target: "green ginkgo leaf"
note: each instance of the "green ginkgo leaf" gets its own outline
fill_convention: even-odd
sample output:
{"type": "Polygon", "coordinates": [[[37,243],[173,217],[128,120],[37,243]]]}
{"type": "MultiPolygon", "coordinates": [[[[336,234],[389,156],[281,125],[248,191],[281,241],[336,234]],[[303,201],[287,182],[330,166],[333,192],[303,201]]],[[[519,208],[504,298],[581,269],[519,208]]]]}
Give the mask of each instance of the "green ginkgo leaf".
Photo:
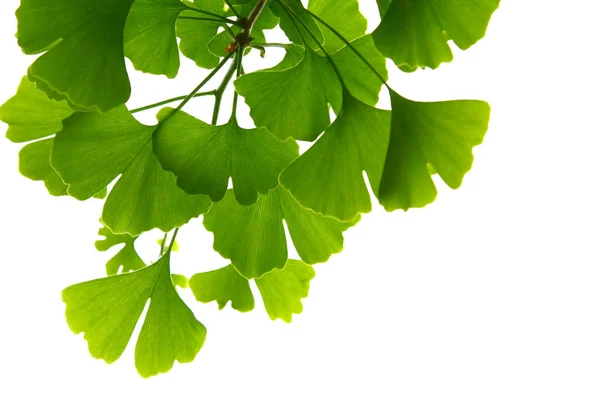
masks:
{"type": "Polygon", "coordinates": [[[136,0],[131,9],[128,17],[124,33],[125,54],[132,62],[135,68],[141,71],[154,74],[161,74],[171,78],[177,75],[180,64],[179,54],[175,26],[179,15],[188,8],[181,0],[136,0]]]}
{"type": "MultiPolygon", "coordinates": [[[[257,286],[261,294],[266,311],[272,320],[281,319],[286,322],[292,322],[292,314],[299,314],[303,311],[302,300],[308,296],[310,281],[315,275],[314,269],[309,265],[297,260],[288,260],[283,270],[276,269],[255,280],[257,286]]],[[[240,275],[238,271],[231,265],[220,269],[194,275],[190,280],[190,286],[197,300],[206,303],[216,301],[221,310],[231,301],[231,307],[241,312],[251,311],[254,307],[254,299],[250,286],[249,280],[240,275]]]]}
{"type": "Polygon", "coordinates": [[[380,0],[380,9],[387,10],[379,26],[373,33],[376,45],[385,56],[392,59],[402,70],[409,72],[421,68],[429,67],[435,69],[443,62],[450,62],[453,58],[452,52],[447,42],[451,40],[461,49],[466,50],[482,38],[485,34],[491,16],[499,4],[499,0],[398,0],[384,1],[380,0]]]}
{"type": "Polygon", "coordinates": [[[310,282],[315,276],[315,271],[312,267],[299,260],[289,260],[283,270],[275,270],[256,280],[256,283],[261,294],[266,309],[269,316],[272,320],[279,318],[286,322],[291,323],[293,314],[300,314],[303,310],[303,306],[301,300],[307,297],[309,292],[310,282]]]}
{"type": "Polygon", "coordinates": [[[67,321],[72,331],[77,334],[83,332],[92,356],[111,363],[119,359],[130,340],[137,323],[148,301],[150,305],[135,348],[135,363],[140,376],[147,377],[170,371],[175,361],[185,363],[193,360],[205,341],[206,329],[195,317],[193,313],[181,299],[174,288],[170,272],[168,254],[154,264],[138,271],[82,283],[66,288],[63,292],[63,300],[66,304],[66,313],[67,321]]]}
{"type": "MultiPolygon", "coordinates": [[[[366,104],[374,106],[379,102],[379,94],[383,85],[381,79],[373,73],[370,69],[356,54],[349,46],[346,46],[331,56],[340,72],[348,90],[352,96],[366,104]]],[[[351,42],[351,45],[369,62],[382,78],[388,79],[388,72],[386,66],[386,60],[377,49],[370,35],[365,35],[351,42]]],[[[335,110],[339,113],[339,107],[335,110]]]]}
{"type": "Polygon", "coordinates": [[[303,205],[316,212],[343,220],[352,220],[360,213],[371,212],[371,201],[363,176],[363,171],[367,172],[373,191],[377,194],[383,169],[389,141],[390,121],[390,112],[371,107],[354,98],[350,93],[345,92],[342,109],[338,117],[313,146],[287,167],[281,175],[280,180],[283,186],[303,205]]]}
{"type": "Polygon", "coordinates": [[[464,176],[471,168],[473,161],[473,147],[482,143],[488,127],[490,108],[486,102],[470,100],[426,103],[410,101],[391,91],[392,109],[392,120],[390,141],[378,196],[380,202],[388,211],[425,206],[435,200],[437,193],[428,165],[431,165],[448,186],[456,190],[461,184],[464,176]]]}
{"type": "Polygon", "coordinates": [[[146,265],[137,252],[135,248],[135,243],[138,238],[127,234],[114,234],[111,230],[106,227],[101,227],[98,233],[100,236],[104,236],[104,239],[95,242],[96,249],[100,251],[106,251],[121,244],[125,245],[106,263],[106,271],[107,275],[115,275],[119,273],[125,273],[138,270],[145,267],[146,265]]]}
{"type": "Polygon", "coordinates": [[[218,126],[209,125],[184,112],[173,113],[173,109],[163,109],[158,116],[159,120],[169,117],[158,129],[154,138],[154,151],[164,167],[176,175],[178,185],[188,193],[209,195],[213,201],[220,201],[224,196],[231,176],[235,197],[240,204],[249,205],[255,203],[258,193],[265,193],[277,186],[279,174],[298,153],[298,146],[292,139],[281,141],[274,137],[265,129],[240,129],[234,117],[226,125],[218,126]]]}
{"type": "Polygon", "coordinates": [[[15,95],[0,107],[0,120],[9,125],[6,134],[8,139],[16,143],[32,142],[23,147],[19,154],[19,169],[22,175],[32,180],[44,182],[49,193],[55,196],[67,195],[67,187],[59,176],[50,165],[50,153],[54,140],[54,135],[62,129],[62,121],[74,113],[65,102],[60,102],[49,99],[44,93],[36,88],[35,84],[23,78],[15,95]]]}
{"type": "MultiPolygon", "coordinates": [[[[185,11],[180,14],[181,18],[176,22],[176,29],[177,35],[180,39],[179,47],[183,55],[193,60],[199,67],[208,69],[216,67],[219,62],[219,58],[209,51],[208,46],[210,42],[218,33],[218,31],[222,24],[212,21],[198,20],[198,13],[191,11],[185,11]]],[[[225,4],[223,0],[195,0],[193,3],[185,2],[190,7],[210,12],[219,15],[225,16],[225,4]]]]}
{"type": "MultiPolygon", "coordinates": [[[[360,13],[358,0],[346,0],[340,3],[329,0],[310,0],[308,6],[308,10],[318,16],[338,31],[347,41],[352,41],[362,36],[366,33],[368,23],[366,18],[360,13]]],[[[326,27],[321,26],[321,31],[324,38],[324,48],[330,54],[335,52],[344,47],[344,43],[326,27]]]]}
{"type": "Polygon", "coordinates": [[[106,111],[126,102],[130,95],[130,85],[123,56],[124,52],[123,45],[124,29],[129,11],[135,0],[22,0],[16,14],[18,21],[18,43],[26,54],[44,53],[29,67],[28,76],[30,80],[39,83],[38,87],[45,91],[48,96],[56,100],[65,100],[79,108],[106,111]]]}
{"type": "MultiPolygon", "coordinates": [[[[320,56],[310,49],[306,49],[303,58],[292,68],[260,71],[241,76],[235,82],[236,89],[249,106],[251,115],[257,126],[266,128],[274,135],[282,140],[292,137],[298,140],[313,141],[330,124],[329,103],[339,104],[341,96],[341,87],[332,67],[325,58],[320,56]],[[319,91],[315,88],[326,88],[319,91]],[[274,108],[279,111],[274,113],[274,108]]],[[[283,63],[289,67],[290,61],[284,59],[283,63]]]]}
{"type": "Polygon", "coordinates": [[[304,45],[306,40],[308,40],[308,46],[314,50],[318,50],[319,46],[310,39],[306,39],[308,35],[300,29],[300,33],[298,29],[300,25],[292,19],[296,16],[303,22],[320,43],[323,43],[325,39],[321,30],[314,19],[306,12],[300,0],[282,0],[286,7],[282,6],[276,1],[271,1],[270,7],[274,14],[280,18],[280,27],[291,42],[300,45],[304,45]],[[286,8],[292,9],[290,13],[286,12],[286,8]]]}
{"type": "Polygon", "coordinates": [[[257,202],[250,206],[242,206],[238,204],[230,190],[221,202],[214,204],[210,211],[204,216],[204,227],[214,233],[214,249],[224,257],[230,259],[235,268],[247,279],[258,278],[275,269],[283,269],[288,259],[287,241],[283,224],[284,219],[292,241],[301,259],[311,265],[327,261],[332,254],[340,252],[343,247],[343,232],[357,223],[360,217],[348,222],[342,222],[336,219],[317,214],[301,206],[288,191],[279,186],[265,195],[259,195],[257,202]]]}
{"type": "Polygon", "coordinates": [[[211,204],[209,197],[190,195],[177,187],[175,176],[171,173],[164,170],[152,150],[152,136],[156,127],[144,125],[137,121],[123,105],[106,113],[91,112],[85,113],[76,113],[64,121],[64,129],[56,137],[51,157],[51,163],[68,187],[69,194],[79,199],[87,199],[120,176],[107,198],[102,217],[102,222],[115,233],[126,233],[136,237],[142,232],[157,228],[167,231],[184,224],[208,210],[211,204]]]}
{"type": "Polygon", "coordinates": [[[217,302],[219,309],[223,309],[230,301],[232,308],[241,312],[247,312],[253,310],[254,306],[254,298],[250,288],[249,281],[240,275],[236,269],[231,265],[217,270],[196,274],[190,278],[189,285],[197,300],[204,303],[217,302]]]}

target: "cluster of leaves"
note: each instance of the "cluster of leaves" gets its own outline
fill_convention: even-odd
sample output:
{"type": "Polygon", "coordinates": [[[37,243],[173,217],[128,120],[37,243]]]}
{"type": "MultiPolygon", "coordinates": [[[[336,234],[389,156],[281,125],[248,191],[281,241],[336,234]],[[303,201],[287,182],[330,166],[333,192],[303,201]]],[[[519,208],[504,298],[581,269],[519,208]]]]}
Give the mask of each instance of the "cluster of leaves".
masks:
{"type": "Polygon", "coordinates": [[[206,330],[179,296],[174,286],[188,287],[187,279],[171,273],[170,258],[178,228],[202,214],[205,228],[214,234],[214,249],[232,263],[221,269],[193,276],[188,283],[196,299],[245,312],[255,307],[249,280],[255,280],[269,317],[291,321],[292,314],[301,312],[316,265],[343,249],[343,232],[359,222],[361,214],[371,211],[371,199],[363,173],[378,201],[389,211],[425,206],[435,199],[437,191],[431,176],[437,173],[446,184],[457,189],[473,161],[472,148],[482,142],[489,119],[489,105],[480,101],[415,102],[403,97],[387,85],[386,57],[404,71],[436,67],[453,59],[448,40],[465,50],[482,38],[499,0],[377,0],[382,21],[372,34],[367,34],[367,21],[359,10],[358,0],[309,0],[307,6],[297,0],[24,0],[17,12],[19,45],[26,54],[41,54],[30,67],[15,96],[0,108],[0,119],[9,125],[7,136],[12,142],[26,143],[19,155],[20,171],[26,177],[44,182],[51,195],[105,199],[98,249],[104,251],[118,245],[123,246],[105,266],[109,277],[71,286],[63,291],[68,323],[75,333],[84,332],[91,354],[110,363],[121,357],[148,302],[149,306],[135,349],[135,363],[140,374],[145,377],[168,371],[175,362],[191,362],[205,341],[206,330]],[[141,72],[176,77],[182,54],[211,72],[190,94],[134,110],[125,106],[131,91],[124,56],[141,72]],[[172,233],[169,245],[165,236],[158,261],[148,266],[137,253],[135,243],[140,234],[156,228],[172,233]],[[244,74],[243,57],[255,49],[263,55],[273,46],[285,48],[286,56],[276,67],[244,74]],[[198,95],[215,97],[214,118],[208,123],[183,111],[186,104],[198,95]],[[227,124],[217,125],[222,95],[232,80],[235,87],[233,112],[227,124]],[[236,109],[239,95],[245,99],[257,128],[244,130],[237,124],[236,109]],[[132,114],[180,100],[177,108],[162,108],[153,126],[141,124],[132,114]],[[266,41],[265,31],[279,27],[291,42],[274,44],[266,41]],[[227,63],[231,65],[217,89],[200,91],[227,63]],[[391,111],[376,108],[382,86],[391,98],[391,111]],[[297,141],[315,142],[301,155],[297,141]],[[288,247],[293,246],[301,260],[289,260],[288,247]]]}

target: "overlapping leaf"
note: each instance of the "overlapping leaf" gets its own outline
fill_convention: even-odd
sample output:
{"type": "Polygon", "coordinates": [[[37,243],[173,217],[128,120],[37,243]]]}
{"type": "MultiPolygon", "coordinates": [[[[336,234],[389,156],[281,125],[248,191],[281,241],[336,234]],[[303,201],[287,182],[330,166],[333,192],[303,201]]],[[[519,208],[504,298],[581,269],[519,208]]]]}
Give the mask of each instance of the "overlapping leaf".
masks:
{"type": "MultiPolygon", "coordinates": [[[[271,2],[270,7],[274,13],[280,18],[280,27],[284,32],[290,41],[299,45],[304,45],[307,34],[300,29],[300,24],[294,20],[294,16],[298,17],[316,38],[322,44],[325,39],[321,30],[314,19],[306,12],[300,0],[282,0],[285,6],[281,6],[276,0],[271,2]]],[[[307,42],[309,47],[315,50],[319,49],[318,45],[308,38],[307,42]]]]}
{"type": "MultiPolygon", "coordinates": [[[[366,104],[374,106],[378,103],[380,90],[383,84],[382,80],[376,75],[371,70],[357,55],[355,51],[348,46],[344,46],[342,49],[332,55],[332,59],[335,63],[341,74],[344,82],[348,90],[352,96],[366,104]]],[[[362,55],[383,79],[388,79],[388,74],[385,59],[377,49],[370,35],[365,35],[351,42],[352,47],[362,55]]],[[[339,105],[334,111],[339,112],[339,105]]]]}
{"type": "Polygon", "coordinates": [[[285,169],[281,176],[281,182],[301,204],[317,212],[343,220],[350,220],[360,213],[366,213],[371,211],[370,197],[363,178],[363,171],[367,172],[373,191],[377,194],[389,141],[390,121],[390,113],[367,105],[354,98],[350,93],[345,92],[342,110],[334,122],[311,148],[285,169]]]}
{"type": "Polygon", "coordinates": [[[53,143],[55,134],[62,129],[62,121],[73,113],[66,103],[51,100],[41,91],[35,88],[35,84],[23,78],[15,95],[0,108],[0,120],[9,125],[6,135],[8,139],[16,143],[32,142],[23,147],[19,154],[19,167],[21,174],[30,179],[44,182],[50,194],[60,196],[67,194],[66,186],[50,164],[50,153],[53,143]]]}
{"type": "Polygon", "coordinates": [[[131,9],[127,21],[124,36],[125,54],[132,62],[135,68],[141,71],[156,74],[162,74],[172,78],[176,76],[180,67],[179,52],[176,35],[175,26],[179,15],[188,8],[181,0],[136,0],[131,9]]]}
{"type": "MultiPolygon", "coordinates": [[[[217,34],[219,29],[222,25],[217,22],[192,19],[179,19],[176,24],[176,29],[177,35],[180,39],[179,46],[182,54],[195,61],[197,66],[208,69],[215,68],[219,62],[219,58],[209,51],[208,46],[210,42],[217,34]]],[[[225,16],[224,5],[224,0],[196,0],[192,3],[187,3],[189,6],[216,14],[225,16]]],[[[180,15],[185,18],[199,18],[198,13],[191,11],[185,11],[180,15]]]]}
{"type": "Polygon", "coordinates": [[[154,139],[155,152],[164,167],[176,175],[178,185],[188,193],[209,195],[213,201],[219,201],[224,197],[230,176],[232,178],[234,193],[239,204],[248,205],[255,203],[258,193],[265,193],[277,186],[279,173],[298,154],[298,146],[293,140],[281,141],[274,137],[265,129],[240,129],[234,117],[226,125],[218,126],[209,125],[184,112],[177,112],[171,116],[173,109],[164,109],[158,114],[159,121],[171,115],[159,128],[154,139]]]}
{"type": "MultiPolygon", "coordinates": [[[[309,0],[308,9],[338,31],[346,40],[352,41],[362,36],[366,33],[368,23],[366,18],[360,13],[358,0],[346,0],[342,2],[336,2],[329,0],[309,0]]],[[[331,54],[342,48],[344,44],[339,38],[326,27],[317,22],[321,29],[324,40],[323,44],[326,51],[331,54]]]]}
{"type": "Polygon", "coordinates": [[[169,256],[167,255],[154,264],[138,271],[87,282],[68,287],[63,292],[63,300],[66,304],[66,315],[68,324],[74,333],[83,333],[92,356],[111,363],[120,358],[149,299],[150,305],[135,348],[135,365],[141,376],[146,377],[169,371],[175,362],[185,363],[193,360],[205,341],[206,329],[195,317],[193,313],[181,299],[174,288],[170,273],[169,256]]]}
{"type": "Polygon", "coordinates": [[[451,40],[461,49],[466,50],[482,38],[485,34],[491,16],[499,4],[499,0],[424,0],[420,1],[406,0],[378,0],[380,8],[385,14],[380,25],[373,33],[376,45],[386,57],[391,58],[403,71],[413,71],[419,68],[429,67],[435,69],[443,62],[450,62],[453,58],[452,52],[447,42],[451,40]]]}
{"type": "MultiPolygon", "coordinates": [[[[299,314],[303,311],[302,299],[307,297],[311,280],[315,275],[314,269],[300,260],[289,260],[283,270],[274,270],[255,280],[257,286],[259,290],[269,317],[273,320],[278,318],[290,323],[294,314],[299,314]]],[[[197,300],[205,303],[216,301],[222,310],[230,301],[232,308],[244,312],[254,309],[254,299],[248,280],[239,274],[233,266],[230,265],[222,269],[194,275],[190,280],[190,286],[197,300]]]]}
{"type": "Polygon", "coordinates": [[[283,269],[288,259],[287,242],[283,222],[285,221],[293,243],[302,260],[311,265],[327,261],[332,254],[340,252],[343,246],[343,232],[358,222],[358,218],[348,222],[344,222],[317,214],[303,207],[288,192],[280,186],[265,195],[260,195],[256,203],[250,206],[242,206],[237,203],[232,192],[229,191],[221,202],[214,204],[210,212],[205,215],[204,222],[206,229],[214,233],[214,248],[224,257],[230,259],[235,268],[246,278],[258,278],[275,269],[283,269]]]}
{"type": "Polygon", "coordinates": [[[125,65],[123,43],[124,29],[129,10],[135,0],[22,0],[20,8],[16,12],[18,20],[18,43],[26,54],[44,53],[29,68],[28,77],[47,93],[49,97],[58,100],[67,100],[74,106],[85,109],[97,109],[106,111],[126,102],[130,95],[130,86],[125,65]]]}
{"type": "Polygon", "coordinates": [[[135,237],[142,232],[157,228],[167,231],[184,224],[208,210],[212,204],[206,196],[189,195],[177,187],[174,175],[164,170],[152,150],[152,136],[156,127],[141,124],[122,106],[105,113],[92,112],[84,113],[76,113],[64,121],[64,129],[56,137],[51,159],[52,164],[69,188],[69,194],[79,199],[87,199],[121,175],[108,196],[102,215],[103,222],[115,233],[127,233],[135,237]]]}
{"type": "MultiPolygon", "coordinates": [[[[236,89],[240,95],[244,97],[251,110],[251,115],[257,126],[266,128],[277,137],[283,140],[292,137],[298,140],[312,141],[330,124],[329,103],[338,106],[341,102],[341,86],[331,66],[325,58],[320,56],[310,49],[305,49],[304,55],[299,62],[290,68],[265,70],[243,75],[235,81],[236,89]],[[278,112],[272,112],[276,108],[278,112]]],[[[286,68],[291,64],[290,59],[297,59],[299,48],[294,48],[282,62],[286,68]]]]}

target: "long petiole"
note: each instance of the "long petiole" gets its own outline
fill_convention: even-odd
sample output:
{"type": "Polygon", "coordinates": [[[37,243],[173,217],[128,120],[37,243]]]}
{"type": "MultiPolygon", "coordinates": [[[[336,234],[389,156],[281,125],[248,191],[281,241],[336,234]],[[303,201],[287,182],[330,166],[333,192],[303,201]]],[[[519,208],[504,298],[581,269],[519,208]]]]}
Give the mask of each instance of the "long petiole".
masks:
{"type": "MultiPolygon", "coordinates": [[[[238,78],[242,75],[243,71],[242,64],[244,49],[240,47],[237,51],[235,62],[236,66],[236,78],[238,78]]],[[[234,87],[234,92],[232,110],[231,118],[230,122],[232,121],[237,123],[237,110],[238,100],[239,96],[237,92],[234,87]]]]}
{"type": "Polygon", "coordinates": [[[268,47],[277,48],[282,48],[287,49],[292,47],[295,45],[292,43],[268,43],[252,42],[249,47],[255,47],[270,48],[268,47]]]}
{"type": "Polygon", "coordinates": [[[197,13],[211,16],[221,21],[229,23],[234,25],[241,26],[241,23],[238,21],[230,19],[221,15],[206,11],[197,9],[192,7],[186,6],[187,10],[196,12],[197,13]]]}
{"type": "Polygon", "coordinates": [[[159,257],[162,257],[164,254],[166,249],[168,236],[168,232],[166,233],[165,233],[162,241],[161,246],[159,257]]]}
{"type": "MultiPolygon", "coordinates": [[[[168,99],[163,101],[138,108],[129,111],[133,114],[144,111],[177,101],[184,100],[188,95],[184,95],[168,99]]],[[[215,94],[215,90],[207,92],[197,93],[192,97],[194,98],[213,95],[215,94]]]]}
{"type": "Polygon", "coordinates": [[[345,37],[329,24],[308,9],[304,9],[308,14],[322,24],[341,40],[345,44],[360,58],[362,62],[366,64],[371,70],[382,82],[388,89],[393,90],[387,85],[387,80],[383,78],[370,62],[353,46],[351,42],[346,39],[345,37]]]}
{"type": "Polygon", "coordinates": [[[178,19],[181,20],[195,20],[200,21],[213,22],[221,24],[226,24],[230,22],[220,19],[204,17],[182,16],[179,16],[178,19]]]}
{"type": "Polygon", "coordinates": [[[298,26],[298,22],[302,27],[309,35],[317,45],[324,54],[334,70],[341,84],[344,89],[346,88],[342,75],[337,66],[330,55],[319,41],[317,37],[312,33],[308,27],[298,16],[293,10],[280,0],[277,0],[283,8],[290,17],[296,28],[301,37],[303,36],[298,26]]]}
{"type": "MultiPolygon", "coordinates": [[[[232,54],[231,53],[226,55],[216,68],[212,70],[210,74],[185,98],[172,113],[167,116],[163,121],[164,122],[169,118],[176,112],[182,109],[198,92],[203,86],[210,81],[227,62],[231,58],[232,54]]],[[[218,95],[218,91],[215,94],[216,97],[218,95]]]]}
{"type": "Polygon", "coordinates": [[[215,104],[213,112],[212,120],[211,124],[215,126],[218,122],[218,119],[223,95],[230,81],[237,69],[237,51],[234,53],[229,53],[229,57],[235,54],[236,56],[234,60],[226,74],[222,82],[215,92],[215,104]]]}
{"type": "Polygon", "coordinates": [[[180,228],[176,228],[172,236],[170,244],[167,250],[167,254],[168,252],[169,256],[172,251],[176,241],[176,238],[180,228]]]}

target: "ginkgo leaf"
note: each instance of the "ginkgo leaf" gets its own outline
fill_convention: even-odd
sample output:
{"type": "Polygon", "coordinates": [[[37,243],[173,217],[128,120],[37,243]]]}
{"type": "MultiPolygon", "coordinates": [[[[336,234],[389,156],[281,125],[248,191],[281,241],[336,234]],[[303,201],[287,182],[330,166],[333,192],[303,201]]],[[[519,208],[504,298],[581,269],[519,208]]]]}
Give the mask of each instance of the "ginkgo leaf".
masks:
{"type": "Polygon", "coordinates": [[[473,147],[482,143],[488,127],[490,108],[486,102],[470,100],[424,103],[411,101],[391,91],[392,119],[390,142],[378,195],[381,204],[388,210],[405,209],[424,206],[434,201],[437,193],[428,165],[431,165],[448,186],[456,190],[461,184],[464,176],[471,168],[473,161],[473,147]]]}
{"type": "Polygon", "coordinates": [[[67,194],[67,187],[59,176],[50,165],[50,153],[54,139],[54,134],[62,130],[62,121],[73,113],[66,103],[51,100],[41,91],[36,88],[35,84],[23,78],[15,95],[0,107],[0,120],[9,125],[6,134],[7,138],[13,142],[20,143],[35,141],[23,147],[19,154],[19,170],[23,176],[36,181],[43,181],[50,194],[56,196],[62,196],[67,194]]]}
{"type": "MultiPolygon", "coordinates": [[[[330,0],[309,0],[308,9],[338,31],[346,40],[351,41],[360,37],[366,33],[368,23],[366,18],[360,13],[358,0],[347,0],[338,3],[330,0]]],[[[324,26],[320,26],[324,39],[324,48],[330,54],[335,52],[344,47],[344,43],[330,30],[324,26]]]]}
{"type": "Polygon", "coordinates": [[[179,15],[189,8],[180,0],[136,0],[131,9],[128,17],[124,33],[124,44],[125,54],[132,62],[135,68],[144,72],[166,76],[172,78],[176,76],[180,67],[179,52],[176,35],[175,26],[179,15]]]}
{"type": "MultiPolygon", "coordinates": [[[[185,18],[198,18],[198,13],[191,11],[185,11],[179,15],[183,17],[176,22],[176,29],[177,35],[180,39],[179,47],[182,54],[191,59],[195,62],[197,66],[208,69],[215,68],[219,62],[219,58],[209,51],[208,46],[210,42],[217,34],[219,29],[222,25],[217,22],[197,20],[198,19],[182,19],[185,18]]],[[[225,16],[225,4],[223,0],[195,0],[193,3],[185,2],[188,6],[216,14],[225,16]]]]}
{"type": "Polygon", "coordinates": [[[80,108],[106,111],[126,102],[130,95],[130,85],[123,55],[123,33],[128,13],[134,0],[22,0],[16,14],[18,21],[18,43],[26,54],[44,53],[30,67],[28,73],[29,79],[40,84],[38,87],[45,91],[49,97],[58,100],[67,100],[72,104],[80,108]]]}
{"type": "Polygon", "coordinates": [[[122,354],[131,338],[132,334],[148,300],[150,305],[135,348],[135,361],[136,367],[141,376],[146,377],[169,371],[175,362],[185,363],[193,360],[205,341],[206,329],[195,317],[193,313],[181,299],[174,288],[170,273],[168,254],[154,264],[138,271],[82,283],[66,288],[63,292],[63,300],[66,304],[66,313],[67,321],[72,331],[77,334],[84,332],[84,338],[88,342],[90,354],[109,363],[116,361],[122,354]]]}
{"type": "Polygon", "coordinates": [[[106,264],[106,271],[107,275],[115,275],[119,273],[125,273],[138,270],[146,266],[145,262],[141,259],[135,248],[135,243],[138,238],[127,234],[114,234],[111,230],[106,227],[101,227],[98,234],[106,238],[95,242],[96,249],[100,251],[106,251],[117,245],[125,244],[106,264]]]}
{"type": "MultiPolygon", "coordinates": [[[[299,314],[303,311],[302,300],[308,296],[310,281],[315,275],[314,269],[309,265],[297,260],[288,260],[283,270],[276,269],[255,280],[261,294],[266,311],[272,320],[279,318],[289,323],[292,319],[292,314],[299,314]]],[[[243,312],[251,311],[254,307],[254,299],[248,279],[244,278],[233,266],[228,266],[220,269],[194,275],[190,280],[190,286],[197,300],[206,303],[216,301],[221,310],[230,302],[233,309],[243,312]]]]}
{"type": "Polygon", "coordinates": [[[169,231],[184,224],[208,210],[211,204],[209,197],[190,195],[177,187],[175,175],[164,170],[152,150],[152,136],[156,127],[140,124],[123,105],[106,113],[91,112],[85,113],[76,113],[64,121],[64,129],[56,137],[51,157],[51,163],[68,187],[69,194],[79,199],[89,198],[101,188],[105,187],[120,175],[119,179],[109,194],[104,207],[102,218],[103,223],[115,233],[127,233],[135,237],[145,231],[158,228],[164,231],[169,231]]]}
{"type": "Polygon", "coordinates": [[[298,17],[316,38],[320,43],[324,43],[324,35],[314,19],[306,12],[300,0],[281,0],[291,10],[289,14],[277,1],[270,2],[270,7],[275,15],[280,18],[280,27],[291,42],[300,45],[305,45],[304,40],[307,40],[308,46],[314,50],[319,49],[318,45],[314,42],[298,23],[294,23],[294,16],[298,17]],[[300,34],[298,31],[300,28],[300,34]]]}
{"type": "Polygon", "coordinates": [[[402,70],[409,72],[421,68],[429,67],[435,69],[443,62],[450,62],[453,58],[452,52],[447,41],[452,40],[459,48],[466,50],[482,38],[485,34],[491,16],[499,4],[499,0],[424,0],[420,1],[406,0],[392,0],[388,7],[386,2],[380,1],[380,9],[389,8],[377,29],[373,33],[376,45],[385,56],[392,59],[402,70]]]}
{"type": "Polygon", "coordinates": [[[336,219],[317,214],[301,206],[286,190],[280,186],[265,195],[259,195],[257,202],[250,206],[242,206],[237,203],[230,189],[222,201],[214,204],[210,211],[204,216],[204,225],[207,230],[214,233],[214,249],[224,257],[230,259],[235,268],[246,278],[258,278],[275,269],[282,269],[288,260],[287,242],[283,223],[284,219],[293,243],[302,260],[312,265],[326,261],[332,254],[340,252],[343,247],[343,232],[354,225],[359,221],[359,216],[350,222],[342,222],[336,219]]]}
{"type": "Polygon", "coordinates": [[[377,193],[383,169],[389,141],[390,123],[390,112],[374,108],[361,102],[345,91],[342,109],[338,117],[313,146],[304,153],[284,170],[280,178],[281,183],[303,205],[316,212],[343,220],[351,220],[361,213],[371,212],[371,201],[363,176],[363,171],[367,172],[373,191],[377,193]]]}
{"type": "MultiPolygon", "coordinates": [[[[383,83],[357,55],[349,46],[346,46],[331,56],[340,72],[347,88],[352,95],[359,100],[369,105],[375,106],[379,100],[379,95],[383,83]]],[[[371,64],[381,77],[387,80],[388,76],[388,72],[386,66],[386,60],[377,49],[370,35],[365,35],[351,42],[352,46],[371,64]]],[[[339,112],[339,108],[335,111],[339,112]]]]}
{"type": "Polygon", "coordinates": [[[263,299],[264,304],[268,314],[272,320],[279,318],[286,322],[291,323],[293,314],[300,314],[303,310],[303,306],[301,300],[307,297],[309,292],[310,282],[315,276],[315,272],[312,266],[308,265],[301,261],[290,259],[283,270],[274,270],[255,281],[263,299]]]}
{"type": "Polygon", "coordinates": [[[212,271],[196,274],[190,278],[189,284],[192,291],[197,300],[204,303],[208,303],[214,301],[218,303],[219,309],[223,309],[230,301],[232,308],[241,312],[247,312],[253,310],[254,306],[254,298],[250,288],[249,281],[238,273],[232,265],[227,266],[227,267],[212,271]]]}
{"type": "MultiPolygon", "coordinates": [[[[265,127],[274,135],[282,140],[292,137],[298,140],[313,141],[330,124],[329,103],[339,104],[341,96],[341,87],[332,67],[326,59],[320,56],[310,49],[306,49],[303,58],[294,66],[290,68],[259,71],[241,76],[235,82],[236,90],[243,97],[250,108],[250,113],[256,125],[260,127],[265,127]]],[[[283,60],[289,67],[290,61],[283,60]]]]}
{"type": "Polygon", "coordinates": [[[173,172],[177,177],[177,184],[188,193],[209,195],[213,201],[220,201],[224,196],[231,176],[236,199],[240,204],[249,205],[255,203],[258,193],[265,193],[277,186],[279,174],[298,153],[298,146],[292,139],[281,141],[274,137],[265,129],[240,129],[234,117],[226,125],[218,126],[210,125],[186,113],[179,111],[172,115],[173,109],[164,109],[158,114],[159,121],[171,115],[158,129],[154,138],[154,150],[165,169],[173,172]]]}

